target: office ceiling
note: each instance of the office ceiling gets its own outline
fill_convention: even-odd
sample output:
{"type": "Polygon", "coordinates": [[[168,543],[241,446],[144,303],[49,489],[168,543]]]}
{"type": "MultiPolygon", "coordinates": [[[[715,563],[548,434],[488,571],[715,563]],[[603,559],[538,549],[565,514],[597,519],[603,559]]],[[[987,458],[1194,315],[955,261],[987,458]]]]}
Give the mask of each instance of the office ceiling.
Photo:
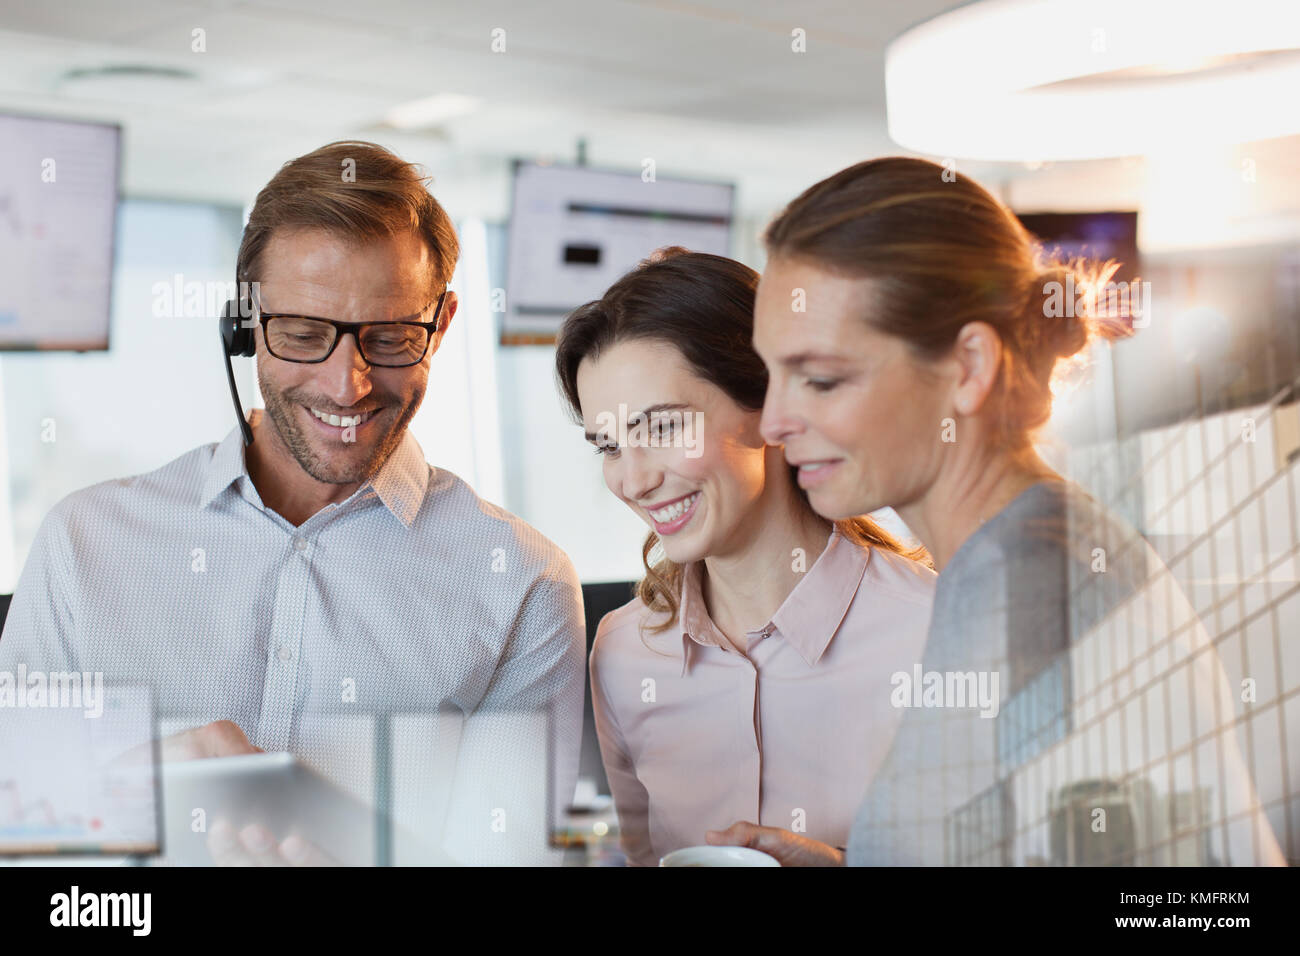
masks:
{"type": "MultiPolygon", "coordinates": [[[[333,139],[372,138],[425,165],[435,177],[433,189],[454,216],[506,217],[512,158],[574,159],[581,139],[592,165],[638,170],[651,158],[659,175],[733,180],[748,234],[809,183],[862,158],[903,152],[886,136],[883,57],[889,41],[912,25],[961,4],[949,0],[292,0],[0,0],[0,109],[117,121],[125,128],[123,186],[126,195],[247,204],[282,162],[333,139]],[[473,97],[478,108],[421,129],[398,131],[383,122],[391,108],[437,94],[473,97]],[[807,52],[792,52],[794,30],[804,30],[807,52]],[[204,51],[194,51],[195,31],[202,31],[204,51]]],[[[959,164],[1018,209],[1141,208],[1146,251],[1192,246],[1289,241],[1300,227],[1300,195],[1292,185],[1300,160],[1300,136],[1238,146],[1173,151],[1164,156],[1056,164],[959,164]],[[1187,196],[1198,197],[1193,217],[1187,196]]]]}
{"type": "Polygon", "coordinates": [[[237,3],[190,0],[60,0],[42,3],[0,0],[0,108],[119,121],[125,128],[124,190],[129,194],[246,203],[281,161],[335,138],[360,137],[378,140],[427,165],[436,177],[435,192],[455,196],[453,214],[503,215],[510,158],[546,156],[570,162],[582,137],[592,164],[637,169],[650,157],[662,175],[702,175],[737,179],[742,208],[768,211],[820,176],[867,156],[898,152],[885,133],[883,62],[887,41],[916,22],[957,5],[951,0],[891,2],[777,2],[773,0],[474,0],[243,0],[237,3]],[[435,94],[457,94],[481,100],[478,109],[426,129],[400,132],[382,125],[392,107],[435,94]],[[792,30],[805,30],[806,53],[792,52],[792,30]],[[137,67],[172,72],[142,76],[128,71],[137,67]],[[203,30],[204,51],[193,50],[195,30],[203,30]],[[115,76],[81,76],[109,68],[115,76]]]}

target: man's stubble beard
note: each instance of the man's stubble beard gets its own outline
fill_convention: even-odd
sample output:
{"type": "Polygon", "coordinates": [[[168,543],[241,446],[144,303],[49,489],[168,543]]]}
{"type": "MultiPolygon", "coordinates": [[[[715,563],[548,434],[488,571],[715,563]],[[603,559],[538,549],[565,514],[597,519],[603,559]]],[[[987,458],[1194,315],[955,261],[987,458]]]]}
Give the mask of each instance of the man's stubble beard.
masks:
{"type": "MultiPolygon", "coordinates": [[[[267,388],[267,383],[259,377],[259,381],[267,414],[284,444],[302,469],[316,481],[329,484],[355,484],[368,480],[381,468],[402,441],[407,427],[421,405],[426,390],[422,386],[404,407],[401,415],[390,430],[377,441],[374,452],[365,460],[340,472],[337,465],[331,466],[317,455],[301,424],[295,417],[294,408],[303,404],[274,388],[267,388]]],[[[385,401],[382,414],[386,414],[394,405],[385,401]]]]}

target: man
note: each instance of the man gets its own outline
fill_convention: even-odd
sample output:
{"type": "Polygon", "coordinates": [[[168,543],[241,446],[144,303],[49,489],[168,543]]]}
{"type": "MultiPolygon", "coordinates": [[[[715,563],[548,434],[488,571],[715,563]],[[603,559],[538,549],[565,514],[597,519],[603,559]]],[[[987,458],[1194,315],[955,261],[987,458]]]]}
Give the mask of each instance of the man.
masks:
{"type": "MultiPolygon", "coordinates": [[[[287,163],[258,195],[239,249],[237,278],[257,286],[252,324],[264,411],[251,413],[252,443],[246,448],[238,427],[219,444],[200,447],[149,474],[96,485],[63,499],[44,521],[22,574],[0,643],[0,669],[103,671],[105,680],[150,684],[166,728],[193,728],[164,742],[165,758],[285,750],[363,798],[374,797],[377,760],[398,777],[391,797],[426,834],[439,832],[430,805],[431,766],[460,768],[439,813],[461,798],[468,808],[449,837],[467,861],[518,860],[524,826],[503,823],[505,797],[483,781],[509,763],[518,786],[561,805],[573,794],[581,732],[585,644],[579,583],[567,556],[527,524],[480,498],[454,474],[429,466],[408,428],[424,397],[431,360],[457,311],[457,296],[447,289],[459,251],[452,223],[414,167],[374,144],[339,141],[287,163]],[[550,764],[536,762],[524,737],[552,748],[550,764]],[[469,718],[450,744],[447,711],[469,718]],[[500,853],[503,829],[516,837],[510,853],[500,853]],[[390,723],[371,719],[375,714],[401,714],[390,723]]],[[[263,831],[241,835],[257,860],[276,855],[263,831]]]]}

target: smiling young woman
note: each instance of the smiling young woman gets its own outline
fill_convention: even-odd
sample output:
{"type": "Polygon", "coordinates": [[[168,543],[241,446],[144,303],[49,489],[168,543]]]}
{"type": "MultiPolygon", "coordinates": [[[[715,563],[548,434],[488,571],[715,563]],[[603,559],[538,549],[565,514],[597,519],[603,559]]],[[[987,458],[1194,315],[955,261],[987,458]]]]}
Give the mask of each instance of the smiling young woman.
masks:
{"type": "Polygon", "coordinates": [[[704,842],[705,832],[743,813],[842,845],[846,842],[857,799],[874,771],[898,713],[874,694],[923,639],[934,576],[920,552],[909,552],[865,515],[828,520],[815,514],[778,447],[766,444],[759,427],[767,374],[750,344],[757,273],[725,257],[665,249],[565,320],[556,351],[557,378],[566,401],[600,456],[606,484],[650,529],[642,552],[646,570],[634,600],[601,620],[590,658],[592,694],[602,753],[618,811],[623,843],[632,863],[653,865],[666,852],[704,842]]]}

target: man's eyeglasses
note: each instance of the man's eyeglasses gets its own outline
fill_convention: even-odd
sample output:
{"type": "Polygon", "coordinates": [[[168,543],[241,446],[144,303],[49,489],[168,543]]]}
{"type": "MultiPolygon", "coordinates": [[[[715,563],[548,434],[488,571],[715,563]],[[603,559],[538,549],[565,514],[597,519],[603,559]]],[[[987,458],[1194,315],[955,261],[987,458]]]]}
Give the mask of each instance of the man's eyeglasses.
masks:
{"type": "MultiPolygon", "coordinates": [[[[371,366],[392,368],[407,367],[420,363],[426,353],[433,334],[437,329],[447,291],[438,297],[432,322],[411,321],[352,323],[294,314],[272,313],[259,313],[259,319],[267,349],[272,356],[285,361],[301,363],[322,363],[330,357],[344,334],[352,333],[362,358],[371,366]]],[[[427,305],[419,314],[424,314],[429,310],[427,305]]]]}

